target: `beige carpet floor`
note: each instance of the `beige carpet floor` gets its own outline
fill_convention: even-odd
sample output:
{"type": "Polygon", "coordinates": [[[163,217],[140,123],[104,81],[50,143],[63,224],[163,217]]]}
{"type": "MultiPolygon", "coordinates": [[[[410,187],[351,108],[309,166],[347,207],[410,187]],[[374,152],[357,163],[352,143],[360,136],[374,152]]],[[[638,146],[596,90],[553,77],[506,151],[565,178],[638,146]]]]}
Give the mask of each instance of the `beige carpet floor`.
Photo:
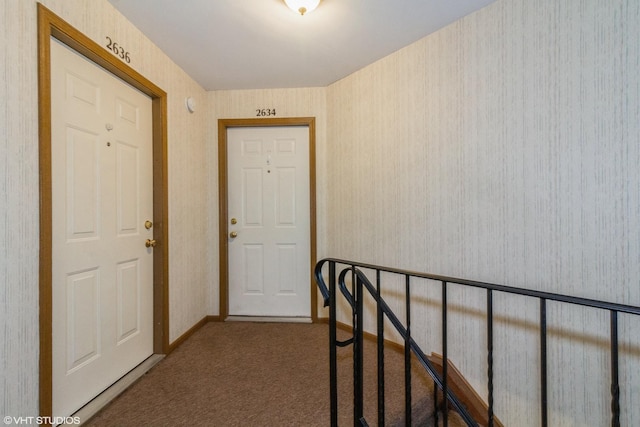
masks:
{"type": "MultiPolygon", "coordinates": [[[[88,426],[330,426],[328,326],[323,324],[265,323],[242,322],[212,322],[206,324],[168,356],[88,422],[88,426]]],[[[403,355],[390,347],[385,353],[386,382],[385,391],[387,408],[386,425],[404,425],[404,402],[403,355]]],[[[415,368],[412,383],[414,408],[413,425],[428,426],[433,425],[433,384],[426,374],[415,368]]],[[[338,349],[340,384],[339,426],[353,425],[352,406],[352,358],[351,347],[338,349]]],[[[377,425],[377,392],[375,344],[365,340],[365,416],[370,426],[377,425]]]]}

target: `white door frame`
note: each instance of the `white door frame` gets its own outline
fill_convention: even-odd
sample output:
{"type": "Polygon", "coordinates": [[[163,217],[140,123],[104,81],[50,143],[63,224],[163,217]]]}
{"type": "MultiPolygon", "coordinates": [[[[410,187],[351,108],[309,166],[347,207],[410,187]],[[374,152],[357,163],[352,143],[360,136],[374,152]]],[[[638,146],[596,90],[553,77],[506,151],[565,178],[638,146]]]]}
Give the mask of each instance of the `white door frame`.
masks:
{"type": "Polygon", "coordinates": [[[154,289],[153,303],[154,331],[153,354],[165,354],[170,352],[168,314],[168,261],[169,247],[167,222],[168,216],[167,153],[167,94],[104,48],[77,30],[38,2],[38,51],[39,117],[40,203],[39,314],[40,357],[39,368],[39,415],[52,417],[52,234],[51,149],[51,66],[50,49],[51,37],[55,38],[152,98],[153,134],[153,191],[154,239],[160,243],[153,253],[154,289]]]}
{"type": "Polygon", "coordinates": [[[307,126],[309,130],[309,164],[310,186],[309,190],[310,204],[310,261],[309,284],[311,288],[310,297],[311,318],[313,323],[317,321],[317,294],[313,278],[313,271],[316,261],[316,189],[315,144],[315,118],[311,117],[295,118],[240,119],[218,119],[218,157],[219,207],[219,233],[220,265],[219,311],[220,320],[224,320],[228,315],[229,270],[228,261],[228,246],[229,242],[227,237],[229,232],[228,207],[227,142],[227,129],[234,127],[301,126],[307,126]]]}

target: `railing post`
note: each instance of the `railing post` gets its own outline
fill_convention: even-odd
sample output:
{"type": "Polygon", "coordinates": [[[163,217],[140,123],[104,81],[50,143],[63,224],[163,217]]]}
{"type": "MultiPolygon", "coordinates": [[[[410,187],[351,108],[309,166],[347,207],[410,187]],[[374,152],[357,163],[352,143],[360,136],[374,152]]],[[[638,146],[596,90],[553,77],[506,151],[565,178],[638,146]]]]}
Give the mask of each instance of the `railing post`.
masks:
{"type": "Polygon", "coordinates": [[[544,427],[548,427],[548,401],[547,370],[547,340],[546,307],[546,299],[540,297],[540,328],[541,350],[541,375],[540,379],[541,383],[541,425],[544,427]]]}
{"type": "Polygon", "coordinates": [[[620,404],[619,400],[620,396],[619,379],[618,341],[618,322],[617,311],[611,309],[610,313],[611,323],[610,327],[611,329],[611,386],[612,402],[611,400],[612,419],[611,423],[612,427],[620,427],[620,404]]]}
{"type": "Polygon", "coordinates": [[[332,427],[338,427],[338,420],[337,365],[337,338],[336,331],[337,325],[336,292],[336,263],[333,261],[329,261],[329,318],[330,362],[330,400],[331,422],[332,427]]]}
{"type": "Polygon", "coordinates": [[[488,372],[487,370],[488,380],[488,427],[493,427],[494,423],[494,413],[493,406],[494,402],[493,389],[493,297],[492,290],[488,289],[487,292],[487,364],[488,372]]]}
{"type": "Polygon", "coordinates": [[[377,321],[377,357],[378,393],[378,427],[384,427],[385,423],[385,384],[384,361],[384,315],[380,301],[382,297],[381,280],[381,273],[379,269],[376,272],[376,285],[377,297],[376,301],[377,321]]]}
{"type": "Polygon", "coordinates": [[[412,411],[411,408],[412,404],[411,385],[411,319],[410,296],[410,276],[406,274],[405,279],[405,295],[406,331],[404,348],[405,364],[405,422],[407,427],[411,426],[412,411]]]}
{"type": "Polygon", "coordinates": [[[443,426],[448,427],[448,402],[447,398],[448,394],[448,380],[447,382],[448,373],[447,328],[447,290],[446,281],[442,281],[442,334],[443,356],[443,377],[442,381],[443,385],[443,398],[444,402],[443,415],[443,426]]]}
{"type": "Polygon", "coordinates": [[[355,274],[355,266],[352,266],[353,271],[352,280],[355,280],[354,300],[354,316],[353,320],[354,324],[354,352],[353,356],[354,360],[354,426],[360,425],[363,415],[363,287],[362,282],[355,274]]]}

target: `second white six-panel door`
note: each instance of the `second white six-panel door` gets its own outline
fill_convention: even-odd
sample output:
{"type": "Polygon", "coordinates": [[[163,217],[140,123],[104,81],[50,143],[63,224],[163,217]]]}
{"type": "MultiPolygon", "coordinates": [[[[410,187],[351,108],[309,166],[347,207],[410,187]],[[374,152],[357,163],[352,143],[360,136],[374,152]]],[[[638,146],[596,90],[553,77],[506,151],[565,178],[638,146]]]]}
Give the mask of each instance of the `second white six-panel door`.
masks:
{"type": "Polygon", "coordinates": [[[228,182],[229,316],[287,317],[310,318],[310,223],[309,128],[305,126],[230,127],[227,131],[228,182]]]}

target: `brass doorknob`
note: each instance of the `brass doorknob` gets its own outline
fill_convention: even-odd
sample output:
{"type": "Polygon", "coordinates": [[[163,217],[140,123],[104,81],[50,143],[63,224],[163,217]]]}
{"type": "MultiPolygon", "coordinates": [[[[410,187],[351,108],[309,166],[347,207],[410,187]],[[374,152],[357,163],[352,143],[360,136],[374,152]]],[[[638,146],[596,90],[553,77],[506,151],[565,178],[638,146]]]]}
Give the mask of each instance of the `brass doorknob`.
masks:
{"type": "Polygon", "coordinates": [[[231,231],[233,232],[230,232],[229,236],[232,238],[236,238],[238,235],[239,234],[235,231],[231,231]]]}
{"type": "Polygon", "coordinates": [[[147,239],[145,243],[145,245],[147,248],[154,247],[157,245],[157,241],[154,239],[147,239]]]}

